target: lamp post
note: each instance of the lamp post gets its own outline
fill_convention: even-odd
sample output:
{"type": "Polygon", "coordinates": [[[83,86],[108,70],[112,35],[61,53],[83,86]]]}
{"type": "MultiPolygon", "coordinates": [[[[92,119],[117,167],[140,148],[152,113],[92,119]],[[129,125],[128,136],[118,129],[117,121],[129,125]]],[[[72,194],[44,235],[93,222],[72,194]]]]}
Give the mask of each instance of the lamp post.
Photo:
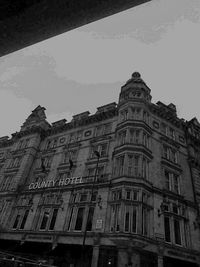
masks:
{"type": "MultiPolygon", "coordinates": [[[[95,156],[96,154],[97,160],[95,171],[94,177],[92,185],[91,195],[88,205],[89,208],[90,206],[90,205],[92,202],[92,198],[94,191],[94,189],[96,181],[98,168],[100,156],[100,153],[98,151],[94,151],[95,156]]],[[[83,258],[85,246],[85,243],[87,235],[87,226],[89,213],[89,209],[88,208],[88,212],[86,216],[86,223],[83,237],[82,250],[82,258],[83,258]]]]}

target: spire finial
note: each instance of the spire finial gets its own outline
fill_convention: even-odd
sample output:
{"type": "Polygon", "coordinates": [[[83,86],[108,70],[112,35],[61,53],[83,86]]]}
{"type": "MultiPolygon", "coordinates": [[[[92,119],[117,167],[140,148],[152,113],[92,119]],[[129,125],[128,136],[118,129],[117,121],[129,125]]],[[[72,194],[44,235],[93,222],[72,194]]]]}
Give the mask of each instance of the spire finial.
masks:
{"type": "Polygon", "coordinates": [[[140,78],[141,76],[139,72],[135,72],[132,74],[132,78],[140,78]]]}

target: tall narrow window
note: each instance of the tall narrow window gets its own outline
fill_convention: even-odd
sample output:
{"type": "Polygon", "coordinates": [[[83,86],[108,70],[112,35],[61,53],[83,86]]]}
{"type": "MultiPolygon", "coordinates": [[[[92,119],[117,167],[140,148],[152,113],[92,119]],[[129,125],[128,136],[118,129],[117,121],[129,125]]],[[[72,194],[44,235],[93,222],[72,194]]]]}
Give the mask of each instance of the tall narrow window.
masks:
{"type": "Polygon", "coordinates": [[[165,170],[165,181],[166,189],[169,190],[170,190],[170,176],[169,172],[165,170]]]}
{"type": "Polygon", "coordinates": [[[106,143],[102,144],[100,147],[100,152],[99,150],[100,153],[101,158],[102,157],[107,155],[107,150],[108,144],[106,143]]]}
{"type": "Polygon", "coordinates": [[[175,133],[174,129],[170,128],[169,129],[169,137],[173,139],[174,141],[175,139],[175,133]]]}
{"type": "Polygon", "coordinates": [[[168,147],[164,145],[163,148],[163,157],[169,160],[170,158],[170,152],[168,147]]]}
{"type": "Polygon", "coordinates": [[[134,172],[135,176],[138,176],[139,164],[139,157],[137,154],[134,158],[134,172]]]}
{"type": "Polygon", "coordinates": [[[140,140],[139,137],[140,139],[140,130],[136,130],[135,135],[135,143],[138,144],[140,140]]]}
{"type": "Polygon", "coordinates": [[[115,230],[118,231],[120,230],[120,222],[121,216],[120,209],[120,205],[116,205],[116,217],[115,230]]]}
{"type": "Polygon", "coordinates": [[[148,216],[147,209],[145,208],[143,208],[142,214],[143,212],[142,216],[143,214],[143,235],[147,235],[148,233],[148,216]]]}
{"type": "Polygon", "coordinates": [[[179,176],[175,174],[173,175],[174,185],[174,191],[175,193],[179,194],[179,176]]]}
{"type": "Polygon", "coordinates": [[[20,229],[24,229],[25,224],[29,213],[29,210],[26,210],[23,217],[21,224],[20,229]]]}
{"type": "Polygon", "coordinates": [[[58,209],[54,209],[53,212],[53,213],[50,224],[49,229],[49,230],[53,230],[55,225],[58,212],[58,209]]]}
{"type": "Polygon", "coordinates": [[[136,207],[133,207],[132,220],[132,232],[135,233],[136,233],[137,218],[137,212],[136,207]]]}
{"type": "Polygon", "coordinates": [[[132,128],[130,131],[130,143],[134,143],[135,133],[135,132],[132,128]]]}
{"type": "Polygon", "coordinates": [[[122,157],[119,157],[119,166],[118,164],[119,169],[119,173],[117,174],[122,175],[123,175],[124,171],[124,156],[120,156],[122,157]]]}
{"type": "Polygon", "coordinates": [[[42,222],[41,223],[40,230],[45,230],[46,228],[49,217],[49,211],[45,211],[43,215],[42,222]]]}
{"type": "Polygon", "coordinates": [[[69,232],[70,228],[72,219],[74,208],[72,207],[70,211],[69,222],[68,223],[68,227],[67,229],[69,232]]]}
{"type": "Polygon", "coordinates": [[[17,214],[16,218],[13,225],[13,229],[16,229],[18,225],[20,218],[21,217],[20,214],[17,214]]]}
{"type": "Polygon", "coordinates": [[[124,131],[120,133],[119,136],[119,145],[121,145],[125,144],[126,140],[126,131],[124,131]]]}
{"type": "Polygon", "coordinates": [[[174,229],[175,243],[179,245],[181,245],[181,238],[180,225],[180,221],[176,219],[174,219],[174,229]]]}
{"type": "Polygon", "coordinates": [[[89,208],[88,217],[86,229],[87,231],[91,231],[92,230],[92,226],[94,211],[94,207],[91,207],[89,208]]]}
{"type": "Polygon", "coordinates": [[[131,176],[133,175],[133,155],[128,155],[128,175],[131,176]]]}
{"type": "Polygon", "coordinates": [[[170,242],[171,241],[170,230],[170,221],[169,217],[164,217],[164,221],[165,235],[165,240],[166,242],[170,242]]]}
{"type": "Polygon", "coordinates": [[[83,218],[85,208],[79,208],[78,210],[76,222],[75,226],[75,230],[82,230],[83,218]]]}
{"type": "Polygon", "coordinates": [[[125,217],[125,232],[129,232],[130,218],[130,213],[128,205],[126,208],[125,217]]]}

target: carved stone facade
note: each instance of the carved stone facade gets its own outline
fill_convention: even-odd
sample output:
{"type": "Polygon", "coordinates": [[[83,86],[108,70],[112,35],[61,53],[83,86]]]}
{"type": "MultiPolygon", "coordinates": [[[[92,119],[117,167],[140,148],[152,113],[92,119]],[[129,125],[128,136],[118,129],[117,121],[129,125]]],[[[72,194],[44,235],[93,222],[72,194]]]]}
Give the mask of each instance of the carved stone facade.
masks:
{"type": "Polygon", "coordinates": [[[200,155],[200,125],[196,118],[188,122],[177,117],[175,104],[152,103],[151,91],[136,71],[121,89],[118,104],[114,103],[98,107],[96,113],[91,115],[88,111],[73,116],[71,122],[67,123],[65,119],[49,124],[46,119],[45,108],[38,106],[27,119],[19,132],[14,133],[11,138],[5,137],[0,138],[0,239],[5,249],[15,253],[19,253],[50,260],[57,266],[91,267],[137,267],[169,267],[177,265],[184,266],[199,266],[200,258],[200,155]]]}

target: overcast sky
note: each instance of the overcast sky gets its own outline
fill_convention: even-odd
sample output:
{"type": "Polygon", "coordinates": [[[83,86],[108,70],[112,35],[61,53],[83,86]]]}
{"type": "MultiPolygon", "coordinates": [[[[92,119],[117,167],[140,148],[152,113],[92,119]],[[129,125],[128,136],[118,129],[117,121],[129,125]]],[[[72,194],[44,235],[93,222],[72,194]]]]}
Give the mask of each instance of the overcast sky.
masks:
{"type": "Polygon", "coordinates": [[[47,119],[50,123],[60,119],[71,120],[71,116],[88,110],[92,113],[96,112],[96,108],[111,102],[118,101],[121,86],[129,79],[134,71],[139,71],[143,79],[151,89],[152,102],[162,101],[166,104],[173,102],[177,107],[179,117],[189,120],[196,116],[200,121],[200,105],[199,101],[200,73],[200,0],[152,0],[154,1],[133,8],[66,33],[39,43],[24,49],[0,58],[0,136],[9,135],[17,131],[34,108],[38,105],[45,106],[47,119]]]}

